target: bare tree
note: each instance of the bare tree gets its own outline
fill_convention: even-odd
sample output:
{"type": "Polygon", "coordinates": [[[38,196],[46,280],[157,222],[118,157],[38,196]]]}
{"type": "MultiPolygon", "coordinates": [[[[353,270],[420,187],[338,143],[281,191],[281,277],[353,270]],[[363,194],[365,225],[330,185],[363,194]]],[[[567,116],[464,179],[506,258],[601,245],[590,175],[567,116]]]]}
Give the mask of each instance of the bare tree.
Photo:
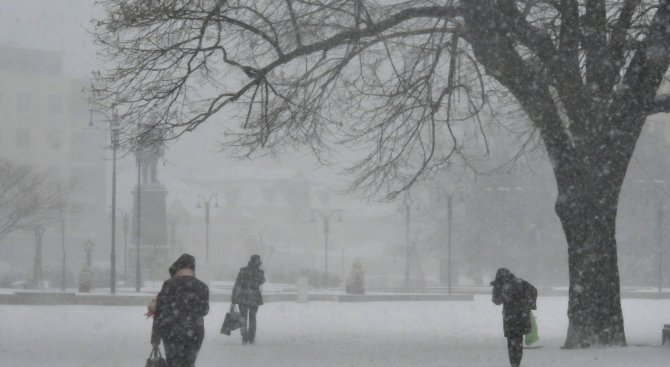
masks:
{"type": "Polygon", "coordinates": [[[69,189],[56,181],[48,174],[27,166],[19,166],[9,161],[0,160],[0,239],[18,230],[28,229],[32,231],[36,228],[42,228],[53,220],[54,210],[64,199],[69,189]]]}
{"type": "MultiPolygon", "coordinates": [[[[67,196],[71,189],[69,186],[62,184],[47,172],[43,172],[31,167],[18,165],[6,160],[0,160],[0,240],[15,231],[24,230],[31,232],[35,237],[35,258],[33,280],[33,286],[40,288],[43,286],[42,253],[42,239],[45,228],[61,216],[63,220],[61,229],[64,235],[64,209],[67,202],[67,196]]],[[[65,261],[65,255],[63,251],[63,266],[65,261]]]]}
{"type": "Polygon", "coordinates": [[[174,139],[211,119],[224,107],[235,102],[245,105],[235,125],[229,123],[224,147],[242,155],[307,144],[320,159],[332,143],[365,152],[365,157],[350,167],[356,187],[394,197],[434,170],[489,153],[487,123],[498,122],[505,130],[518,132],[523,145],[537,135],[547,151],[559,190],[555,207],[568,243],[570,284],[566,348],[626,344],[621,306],[615,230],[618,199],[628,165],[647,115],[670,110],[670,99],[657,95],[670,63],[670,7],[667,0],[485,0],[439,1],[287,0],[281,1],[233,0],[105,0],[106,17],[95,22],[97,39],[109,61],[107,71],[98,74],[97,102],[124,110],[124,120],[147,125],[138,130],[129,124],[128,131],[150,131],[162,139],[174,139]]]}

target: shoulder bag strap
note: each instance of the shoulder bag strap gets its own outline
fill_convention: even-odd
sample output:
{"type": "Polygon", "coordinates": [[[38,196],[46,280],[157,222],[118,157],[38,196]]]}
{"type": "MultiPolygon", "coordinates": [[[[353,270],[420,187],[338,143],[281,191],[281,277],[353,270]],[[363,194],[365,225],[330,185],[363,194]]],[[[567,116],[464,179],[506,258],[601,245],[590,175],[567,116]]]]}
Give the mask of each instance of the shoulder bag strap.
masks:
{"type": "Polygon", "coordinates": [[[150,359],[152,360],[160,358],[161,356],[160,350],[158,346],[154,347],[153,347],[151,352],[150,355],[150,359]]]}

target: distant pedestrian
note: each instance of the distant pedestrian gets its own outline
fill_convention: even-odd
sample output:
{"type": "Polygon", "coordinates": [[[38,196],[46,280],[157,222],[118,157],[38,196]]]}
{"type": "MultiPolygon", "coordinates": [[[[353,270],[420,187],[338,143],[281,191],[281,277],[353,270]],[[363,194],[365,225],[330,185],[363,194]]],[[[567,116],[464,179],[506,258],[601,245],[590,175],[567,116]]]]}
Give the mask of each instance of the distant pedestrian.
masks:
{"type": "Polygon", "coordinates": [[[531,309],[536,309],[536,304],[537,292],[536,288],[526,281],[516,277],[507,268],[501,268],[497,270],[495,281],[490,283],[493,287],[492,296],[493,303],[497,305],[503,304],[503,318],[504,334],[508,341],[508,356],[512,367],[519,367],[523,353],[523,336],[527,334],[531,331],[531,326],[530,315],[531,309]]]}
{"type": "Polygon", "coordinates": [[[261,290],[261,286],[265,281],[264,271],[260,267],[262,263],[259,255],[252,255],[247,266],[240,269],[233,288],[232,299],[232,304],[238,304],[241,315],[244,321],[241,331],[243,344],[254,343],[257,323],[256,318],[259,306],[263,304],[261,290]]]}
{"type": "Polygon", "coordinates": [[[183,254],[170,266],[170,273],[172,277],[164,282],[161,290],[156,298],[152,336],[151,343],[156,346],[163,340],[167,363],[167,367],[194,367],[196,358],[204,338],[204,316],[209,312],[209,291],[207,285],[195,277],[195,258],[188,254],[183,254]]]}

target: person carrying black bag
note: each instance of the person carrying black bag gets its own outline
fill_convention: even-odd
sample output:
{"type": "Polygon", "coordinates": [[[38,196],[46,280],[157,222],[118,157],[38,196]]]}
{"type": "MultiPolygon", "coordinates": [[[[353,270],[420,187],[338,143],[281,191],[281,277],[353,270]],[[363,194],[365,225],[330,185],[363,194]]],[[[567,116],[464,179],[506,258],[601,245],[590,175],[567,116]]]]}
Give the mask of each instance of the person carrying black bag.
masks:
{"type": "Polygon", "coordinates": [[[536,310],[537,289],[526,281],[516,277],[507,268],[501,268],[497,270],[495,281],[489,283],[493,286],[492,297],[492,302],[497,305],[503,304],[503,314],[504,334],[508,341],[508,356],[512,367],[519,367],[523,354],[523,336],[531,332],[530,309],[536,310]]]}
{"type": "Polygon", "coordinates": [[[265,282],[264,272],[260,267],[262,263],[259,255],[252,255],[247,266],[241,268],[236,279],[231,299],[233,304],[239,305],[240,313],[244,321],[241,329],[243,345],[249,343],[253,344],[255,340],[256,328],[257,324],[256,319],[258,308],[263,302],[260,286],[265,282]]]}
{"type": "Polygon", "coordinates": [[[155,347],[163,340],[166,358],[167,367],[194,367],[197,355],[204,339],[204,316],[209,312],[209,291],[207,285],[195,277],[195,258],[188,254],[182,254],[169,269],[172,276],[174,270],[174,276],[163,283],[161,290],[156,298],[151,344],[155,347]]]}

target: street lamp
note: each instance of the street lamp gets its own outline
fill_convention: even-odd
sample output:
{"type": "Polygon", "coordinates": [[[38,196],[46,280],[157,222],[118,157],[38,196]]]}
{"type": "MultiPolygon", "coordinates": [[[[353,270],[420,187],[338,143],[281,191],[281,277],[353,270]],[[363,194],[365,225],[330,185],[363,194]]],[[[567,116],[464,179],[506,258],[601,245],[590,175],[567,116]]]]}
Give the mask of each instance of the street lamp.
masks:
{"type": "Polygon", "coordinates": [[[338,214],[338,222],[342,222],[342,211],[339,209],[335,209],[325,214],[320,211],[316,209],[311,209],[311,221],[315,223],[314,216],[315,213],[319,215],[322,220],[323,224],[323,228],[325,251],[325,259],[324,282],[324,288],[327,288],[328,284],[328,238],[330,231],[330,220],[333,215],[338,214]]]}
{"type": "Polygon", "coordinates": [[[218,208],[218,194],[215,193],[210,195],[208,199],[205,198],[199,194],[197,196],[197,208],[201,208],[200,207],[202,201],[205,211],[205,216],[206,238],[206,263],[209,264],[209,234],[210,212],[210,204],[213,199],[214,201],[214,208],[218,208]]]}
{"type": "Polygon", "coordinates": [[[36,241],[36,246],[34,264],[34,277],[35,287],[39,289],[43,289],[43,278],[42,257],[42,253],[43,245],[42,241],[43,237],[44,229],[41,225],[36,225],[33,229],[36,241]]]}
{"type": "Polygon", "coordinates": [[[404,208],[405,212],[405,234],[406,254],[405,259],[404,286],[409,288],[410,282],[410,232],[411,224],[410,226],[411,220],[411,203],[406,203],[404,208]]]}
{"type": "Polygon", "coordinates": [[[136,276],[135,278],[136,282],[136,292],[140,293],[141,285],[141,274],[140,257],[141,253],[140,249],[141,241],[141,165],[142,161],[143,149],[141,144],[137,144],[135,152],[136,153],[137,175],[136,214],[136,276]]]}
{"type": "Polygon", "coordinates": [[[103,111],[90,109],[90,117],[89,126],[93,126],[93,113],[96,112],[104,116],[109,123],[110,127],[111,146],[113,154],[112,161],[112,206],[111,227],[111,256],[110,264],[111,269],[110,274],[110,290],[111,294],[116,294],[116,243],[115,239],[116,235],[116,215],[114,214],[116,209],[116,167],[117,151],[119,143],[119,139],[120,125],[118,115],[116,111],[114,111],[111,118],[105,113],[103,111]]]}
{"type": "Polygon", "coordinates": [[[451,258],[451,233],[453,232],[452,219],[453,215],[452,206],[452,196],[450,193],[447,197],[447,230],[449,231],[447,234],[447,290],[451,295],[451,269],[452,265],[451,258]]]}
{"type": "MultiPolygon", "coordinates": [[[[128,260],[128,254],[127,250],[128,240],[129,222],[128,213],[124,210],[119,207],[115,207],[122,215],[122,223],[124,239],[124,250],[123,254],[124,264],[124,284],[127,285],[127,276],[128,268],[127,264],[128,260]]],[[[111,214],[115,216],[115,213],[111,214]]]]}
{"type": "Polygon", "coordinates": [[[661,194],[658,205],[657,224],[656,228],[657,232],[658,256],[658,290],[660,294],[663,290],[663,226],[664,204],[664,198],[661,194]]]}

